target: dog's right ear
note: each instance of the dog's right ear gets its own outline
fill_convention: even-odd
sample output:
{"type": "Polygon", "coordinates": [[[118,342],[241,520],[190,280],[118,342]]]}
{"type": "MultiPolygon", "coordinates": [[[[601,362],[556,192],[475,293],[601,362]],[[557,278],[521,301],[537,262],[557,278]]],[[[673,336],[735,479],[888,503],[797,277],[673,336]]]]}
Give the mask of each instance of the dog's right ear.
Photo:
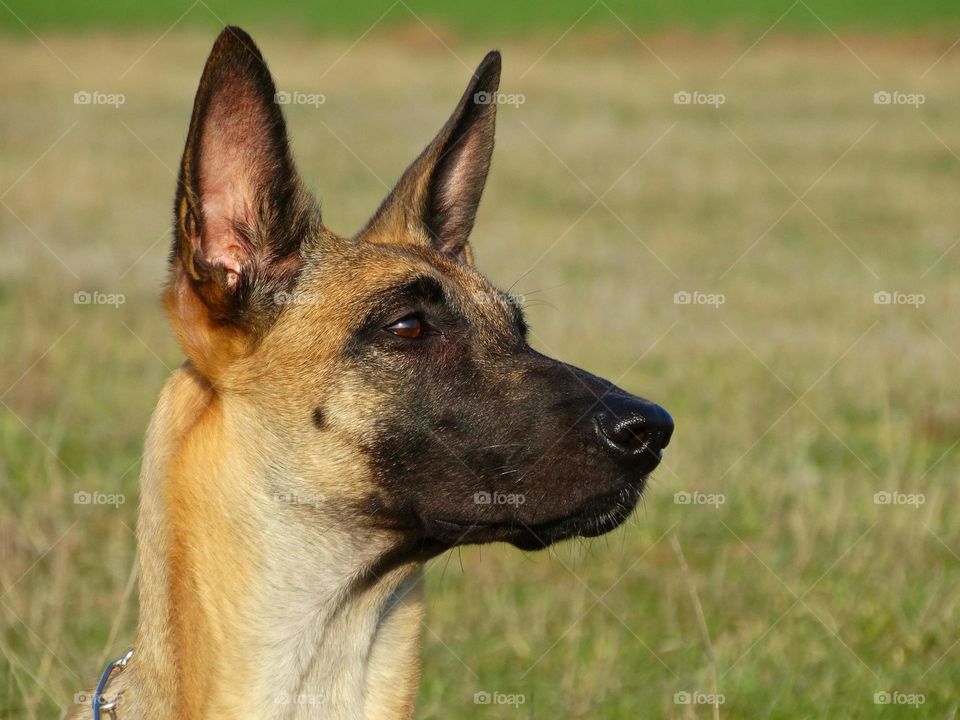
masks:
{"type": "Polygon", "coordinates": [[[437,136],[407,169],[389,195],[359,235],[377,242],[398,242],[430,247],[469,265],[473,265],[472,252],[468,242],[489,169],[493,150],[501,60],[499,51],[491,51],[480,63],[455,110],[437,136]]]}
{"type": "Polygon", "coordinates": [[[249,36],[239,28],[227,27],[218,37],[209,56],[198,89],[181,166],[176,200],[175,236],[171,260],[171,275],[165,301],[177,337],[193,364],[212,381],[224,364],[244,352],[277,315],[276,293],[291,289],[300,269],[300,242],[320,227],[319,209],[302,186],[289,152],[285,123],[276,99],[275,85],[260,52],[249,36]]]}

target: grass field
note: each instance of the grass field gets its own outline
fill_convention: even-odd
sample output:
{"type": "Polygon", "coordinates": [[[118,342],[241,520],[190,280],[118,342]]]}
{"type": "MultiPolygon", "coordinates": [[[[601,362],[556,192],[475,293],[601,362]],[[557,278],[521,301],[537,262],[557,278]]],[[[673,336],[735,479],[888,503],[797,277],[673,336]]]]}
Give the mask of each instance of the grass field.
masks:
{"type": "MultiPolygon", "coordinates": [[[[430,565],[421,718],[954,718],[960,701],[960,485],[960,324],[960,156],[960,51],[938,41],[767,37],[755,45],[660,36],[638,40],[611,25],[616,41],[589,35],[504,41],[504,92],[521,96],[499,110],[499,147],[473,239],[479,264],[496,282],[526,297],[535,346],[665,404],[678,420],[674,440],[634,520],[611,536],[529,556],[505,547],[467,548],[430,565]],[[517,705],[475,704],[476,692],[523,695],[517,705]],[[674,103],[677,92],[719,94],[714,105],[674,103]],[[891,104],[874,104],[875,92],[899,93],[891,104]]],[[[159,309],[176,168],[195,87],[213,33],[179,28],[154,45],[160,32],[7,37],[0,44],[1,78],[0,271],[0,718],[53,718],[131,639],[136,613],[133,534],[141,443],[159,388],[181,357],[159,309]],[[80,491],[124,494],[118,507],[75,504],[80,491]],[[79,291],[123,295],[122,305],[74,304],[79,291]],[[123,94],[123,104],[74,104],[76,92],[123,94]]],[[[284,90],[323,95],[323,103],[287,107],[301,169],[323,199],[326,223],[344,234],[356,229],[449,111],[486,46],[470,40],[443,43],[422,27],[375,31],[361,41],[254,32],[284,90]]],[[[160,13],[161,1],[136,12],[160,13]]]]}

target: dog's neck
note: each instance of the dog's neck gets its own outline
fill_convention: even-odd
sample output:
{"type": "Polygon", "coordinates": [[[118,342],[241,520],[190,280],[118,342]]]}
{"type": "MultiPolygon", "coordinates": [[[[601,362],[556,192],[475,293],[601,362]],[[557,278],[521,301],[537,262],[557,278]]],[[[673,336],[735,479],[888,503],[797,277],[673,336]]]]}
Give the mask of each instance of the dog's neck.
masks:
{"type": "Polygon", "coordinates": [[[382,563],[384,538],[355,536],[342,522],[331,522],[322,503],[278,503],[271,479],[280,469],[263,467],[269,453],[231,451],[258,439],[240,436],[217,395],[185,365],[167,384],[149,429],[142,473],[138,541],[140,614],[131,668],[116,680],[124,695],[118,717],[225,718],[402,718],[411,716],[419,677],[419,645],[421,618],[420,561],[382,563]]]}

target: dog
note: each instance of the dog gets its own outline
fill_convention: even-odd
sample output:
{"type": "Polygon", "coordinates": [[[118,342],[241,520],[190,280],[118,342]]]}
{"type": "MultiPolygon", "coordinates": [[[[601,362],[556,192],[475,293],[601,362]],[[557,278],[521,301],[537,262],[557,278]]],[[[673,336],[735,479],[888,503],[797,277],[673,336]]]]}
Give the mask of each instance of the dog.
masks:
{"type": "Polygon", "coordinates": [[[668,411],[582,370],[546,357],[529,347],[522,307],[476,272],[469,238],[491,161],[501,61],[496,50],[484,58],[446,124],[410,166],[363,229],[350,239],[327,230],[294,165],[274,83],[257,45],[241,29],[228,26],[214,43],[197,91],[175,197],[175,228],[164,307],[187,359],[165,384],[147,432],[138,522],[139,618],[132,652],[107,667],[89,705],[77,708],[74,717],[219,719],[254,718],[376,720],[412,717],[420,674],[419,650],[423,609],[421,578],[424,562],[458,545],[501,541],[531,551],[574,536],[597,536],[618,527],[631,514],[674,429],[668,411]]]}

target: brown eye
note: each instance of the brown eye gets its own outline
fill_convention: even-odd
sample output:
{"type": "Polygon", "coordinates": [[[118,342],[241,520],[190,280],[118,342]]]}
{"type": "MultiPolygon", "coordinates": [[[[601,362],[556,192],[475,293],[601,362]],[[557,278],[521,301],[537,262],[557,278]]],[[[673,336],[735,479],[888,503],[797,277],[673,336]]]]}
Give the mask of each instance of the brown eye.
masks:
{"type": "Polygon", "coordinates": [[[399,337],[410,339],[419,339],[425,336],[427,333],[428,326],[422,319],[415,315],[410,315],[401,319],[384,328],[389,332],[399,337]]]}

